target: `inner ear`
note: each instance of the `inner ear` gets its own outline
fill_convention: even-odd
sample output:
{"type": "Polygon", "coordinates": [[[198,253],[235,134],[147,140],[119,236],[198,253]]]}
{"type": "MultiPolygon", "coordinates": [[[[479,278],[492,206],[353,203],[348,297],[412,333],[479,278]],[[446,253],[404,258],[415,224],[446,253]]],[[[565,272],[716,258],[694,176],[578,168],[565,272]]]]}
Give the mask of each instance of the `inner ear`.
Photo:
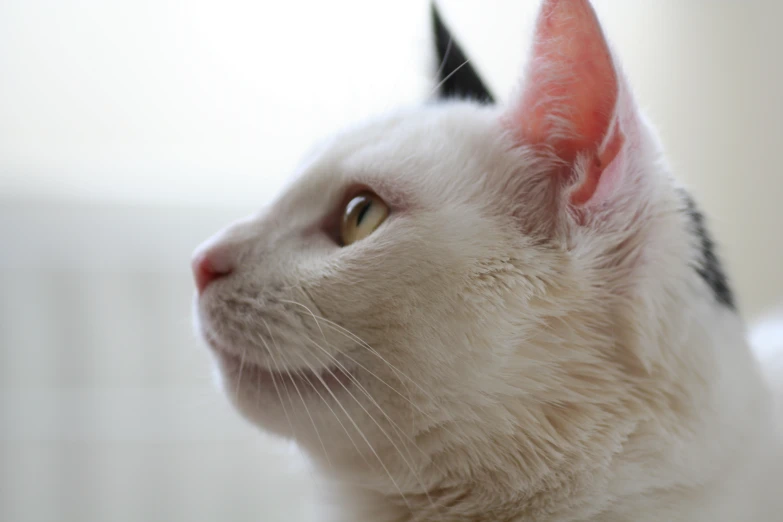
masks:
{"type": "Polygon", "coordinates": [[[546,0],[543,5],[536,24],[535,36],[524,87],[517,102],[514,116],[516,129],[529,142],[550,144],[564,160],[572,161],[580,151],[597,151],[609,133],[619,96],[618,76],[611,53],[593,8],[587,0],[546,0]]]}
{"type": "Polygon", "coordinates": [[[444,23],[434,1],[431,6],[432,27],[436,54],[439,66],[436,75],[436,79],[438,83],[437,94],[439,99],[468,99],[490,104],[494,103],[495,99],[478,73],[471,65],[469,60],[449,29],[444,23]]]}
{"type": "Polygon", "coordinates": [[[571,188],[570,201],[576,205],[583,205],[592,199],[601,185],[611,178],[613,183],[622,182],[621,176],[605,176],[607,170],[619,170],[617,159],[621,155],[626,141],[625,130],[621,123],[630,119],[623,111],[635,111],[634,105],[619,103],[625,87],[596,15],[588,0],[544,0],[536,25],[535,36],[524,85],[505,117],[506,123],[520,144],[543,146],[552,151],[578,175],[579,185],[571,188]]]}

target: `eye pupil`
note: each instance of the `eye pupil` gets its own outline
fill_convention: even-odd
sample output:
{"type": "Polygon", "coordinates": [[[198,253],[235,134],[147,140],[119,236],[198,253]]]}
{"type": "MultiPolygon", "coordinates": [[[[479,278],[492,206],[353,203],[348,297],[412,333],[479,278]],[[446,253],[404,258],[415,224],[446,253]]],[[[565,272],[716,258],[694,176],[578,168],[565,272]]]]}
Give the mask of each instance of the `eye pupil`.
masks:
{"type": "Polygon", "coordinates": [[[340,233],[337,243],[344,247],[371,235],[389,215],[389,209],[385,202],[372,192],[366,191],[353,197],[342,209],[343,215],[340,233]]]}
{"type": "Polygon", "coordinates": [[[361,225],[362,222],[369,210],[372,205],[372,201],[369,200],[365,202],[365,203],[362,207],[357,216],[357,226],[361,225]]]}

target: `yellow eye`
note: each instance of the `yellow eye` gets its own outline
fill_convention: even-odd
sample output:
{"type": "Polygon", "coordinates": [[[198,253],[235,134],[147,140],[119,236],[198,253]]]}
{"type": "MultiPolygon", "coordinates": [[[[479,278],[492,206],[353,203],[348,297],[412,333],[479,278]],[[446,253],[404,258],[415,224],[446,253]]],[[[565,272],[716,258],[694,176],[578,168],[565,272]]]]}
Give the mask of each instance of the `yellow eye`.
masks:
{"type": "Polygon", "coordinates": [[[347,246],[372,234],[385,220],[389,214],[389,208],[378,196],[368,191],[359,194],[351,199],[345,207],[341,227],[341,240],[343,245],[347,246]]]}

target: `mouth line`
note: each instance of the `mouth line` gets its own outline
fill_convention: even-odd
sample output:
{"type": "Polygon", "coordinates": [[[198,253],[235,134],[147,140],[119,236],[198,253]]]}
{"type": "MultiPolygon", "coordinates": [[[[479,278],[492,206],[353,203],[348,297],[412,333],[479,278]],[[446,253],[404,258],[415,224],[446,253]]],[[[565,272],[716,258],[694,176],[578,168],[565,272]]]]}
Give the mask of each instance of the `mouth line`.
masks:
{"type": "Polygon", "coordinates": [[[329,366],[313,369],[300,368],[292,369],[271,369],[254,361],[223,349],[210,342],[211,350],[217,357],[223,372],[244,385],[253,387],[259,390],[282,394],[320,395],[324,399],[329,399],[333,393],[345,390],[352,384],[354,378],[351,372],[341,365],[329,366]]]}

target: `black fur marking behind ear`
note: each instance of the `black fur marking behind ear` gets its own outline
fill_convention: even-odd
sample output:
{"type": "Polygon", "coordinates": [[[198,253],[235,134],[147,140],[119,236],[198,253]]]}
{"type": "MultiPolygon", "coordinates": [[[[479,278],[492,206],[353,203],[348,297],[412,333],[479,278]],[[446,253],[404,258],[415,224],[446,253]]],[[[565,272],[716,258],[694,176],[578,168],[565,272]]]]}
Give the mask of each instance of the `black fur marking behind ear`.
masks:
{"type": "Polygon", "coordinates": [[[471,66],[462,50],[443,21],[433,1],[431,7],[432,26],[434,35],[436,53],[439,65],[437,73],[438,89],[438,98],[443,99],[457,98],[474,100],[484,103],[494,103],[494,97],[481,79],[476,70],[471,66]]]}
{"type": "Polygon", "coordinates": [[[694,267],[696,271],[711,289],[717,301],[731,309],[736,309],[734,296],[715,250],[715,246],[711,236],[706,228],[704,216],[698,209],[692,197],[686,191],[680,190],[685,204],[685,211],[690,219],[693,232],[699,243],[701,259],[696,260],[694,267]]]}

